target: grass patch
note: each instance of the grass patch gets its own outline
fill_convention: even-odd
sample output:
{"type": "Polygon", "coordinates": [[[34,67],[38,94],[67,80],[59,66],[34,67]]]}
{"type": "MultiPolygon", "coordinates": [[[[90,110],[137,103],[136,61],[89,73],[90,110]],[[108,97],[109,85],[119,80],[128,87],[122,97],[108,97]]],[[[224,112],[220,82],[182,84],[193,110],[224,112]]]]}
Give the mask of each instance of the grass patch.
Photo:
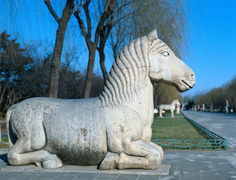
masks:
{"type": "Polygon", "coordinates": [[[152,129],[152,141],[162,146],[163,149],[217,149],[221,149],[225,147],[225,141],[221,139],[217,138],[213,138],[209,133],[209,135],[204,131],[198,127],[189,122],[183,115],[184,114],[175,114],[173,119],[170,115],[170,113],[166,112],[168,113],[163,114],[163,118],[160,118],[156,115],[153,122],[152,129]]]}
{"type": "Polygon", "coordinates": [[[7,144],[8,140],[8,137],[2,137],[0,144],[0,148],[8,148],[8,142],[7,144]]]}
{"type": "Polygon", "coordinates": [[[169,117],[157,118],[154,119],[152,127],[152,139],[205,139],[205,137],[200,134],[199,133],[184,117],[179,117],[181,116],[174,118],[169,117]]]}
{"type": "Polygon", "coordinates": [[[2,137],[1,141],[4,142],[8,142],[8,137],[2,137]]]}

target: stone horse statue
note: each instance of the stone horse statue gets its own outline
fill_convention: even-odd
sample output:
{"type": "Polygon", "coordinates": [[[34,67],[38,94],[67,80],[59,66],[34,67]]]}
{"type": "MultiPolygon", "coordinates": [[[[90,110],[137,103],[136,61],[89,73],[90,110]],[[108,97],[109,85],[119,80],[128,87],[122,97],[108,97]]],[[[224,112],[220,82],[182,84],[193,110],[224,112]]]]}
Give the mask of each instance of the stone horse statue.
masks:
{"type": "Polygon", "coordinates": [[[226,98],[225,111],[227,113],[229,113],[228,107],[229,109],[229,103],[227,99],[226,98]]]}
{"type": "Polygon", "coordinates": [[[180,114],[180,108],[181,104],[177,105],[176,106],[176,114],[180,114]]]}
{"type": "Polygon", "coordinates": [[[154,30],[146,36],[141,37],[132,41],[120,52],[113,65],[106,81],[104,89],[99,97],[87,99],[64,99],[42,98],[30,98],[10,107],[7,113],[7,121],[9,141],[8,159],[9,165],[23,165],[34,164],[40,167],[47,168],[56,168],[60,167],[64,164],[75,165],[97,165],[99,169],[129,169],[133,168],[150,169],[157,169],[160,165],[163,159],[163,151],[161,147],[151,142],[153,117],[153,87],[152,82],[164,82],[174,85],[181,91],[186,91],[193,87],[195,83],[195,76],[193,71],[179,59],[175,55],[169,47],[157,37],[157,32],[154,30]]]}
{"type": "Polygon", "coordinates": [[[171,104],[160,104],[159,107],[159,117],[164,117],[162,115],[162,111],[165,110],[170,110],[171,112],[171,117],[174,117],[174,111],[177,105],[177,107],[180,107],[180,103],[178,99],[174,99],[176,100],[173,100],[171,104]]]}

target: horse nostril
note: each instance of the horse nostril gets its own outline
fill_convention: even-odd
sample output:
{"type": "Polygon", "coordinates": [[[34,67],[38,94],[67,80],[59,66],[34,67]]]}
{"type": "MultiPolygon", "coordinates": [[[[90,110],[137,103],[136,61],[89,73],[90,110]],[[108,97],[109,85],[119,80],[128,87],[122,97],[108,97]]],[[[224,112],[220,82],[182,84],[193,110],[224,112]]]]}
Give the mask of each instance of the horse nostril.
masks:
{"type": "Polygon", "coordinates": [[[192,74],[189,76],[193,79],[195,79],[195,75],[193,74],[192,74]]]}

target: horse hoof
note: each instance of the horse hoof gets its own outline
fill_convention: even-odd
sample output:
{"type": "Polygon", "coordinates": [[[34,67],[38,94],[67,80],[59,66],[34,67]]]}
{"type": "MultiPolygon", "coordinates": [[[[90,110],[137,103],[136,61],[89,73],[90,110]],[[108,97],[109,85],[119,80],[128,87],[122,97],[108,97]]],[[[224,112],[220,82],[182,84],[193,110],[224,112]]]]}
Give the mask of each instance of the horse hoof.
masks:
{"type": "Polygon", "coordinates": [[[62,167],[63,165],[61,161],[56,155],[52,155],[50,158],[42,162],[42,167],[45,168],[49,169],[62,167]]]}
{"type": "Polygon", "coordinates": [[[35,165],[38,167],[42,167],[41,164],[41,162],[35,162],[35,165]]]}
{"type": "Polygon", "coordinates": [[[100,165],[98,169],[103,170],[108,170],[115,169],[116,167],[116,162],[119,156],[119,155],[114,153],[108,152],[100,165]]]}

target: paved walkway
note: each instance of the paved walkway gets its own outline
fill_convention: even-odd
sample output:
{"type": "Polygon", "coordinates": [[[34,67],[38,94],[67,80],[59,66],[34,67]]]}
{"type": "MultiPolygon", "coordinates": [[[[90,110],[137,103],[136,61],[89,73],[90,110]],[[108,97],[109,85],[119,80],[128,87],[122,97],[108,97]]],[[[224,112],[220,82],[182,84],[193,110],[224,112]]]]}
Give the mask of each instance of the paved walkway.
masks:
{"type": "MultiPolygon", "coordinates": [[[[164,164],[168,164],[172,165],[169,176],[138,175],[126,174],[116,174],[94,173],[67,173],[59,172],[61,173],[49,172],[0,172],[0,179],[3,180],[9,179],[14,180],[155,180],[201,180],[225,180],[236,179],[236,152],[234,144],[234,138],[235,132],[227,133],[232,130],[236,127],[235,124],[234,118],[230,120],[228,118],[229,116],[218,118],[213,115],[213,117],[207,116],[207,113],[188,112],[186,111],[185,113],[188,117],[206,127],[209,125],[209,129],[214,132],[229,140],[232,147],[228,151],[223,150],[213,151],[188,151],[184,150],[180,151],[165,151],[165,155],[164,164]],[[214,126],[214,124],[218,124],[223,123],[220,121],[228,122],[226,126],[224,122],[222,127],[219,125],[214,126]]],[[[6,155],[4,151],[0,152],[0,167],[7,167],[6,160],[6,155]]]]}
{"type": "Polygon", "coordinates": [[[184,111],[185,116],[186,116],[191,119],[208,129],[213,132],[227,139],[228,145],[232,148],[236,149],[236,115],[227,114],[219,113],[204,112],[190,111],[184,111]]]}

